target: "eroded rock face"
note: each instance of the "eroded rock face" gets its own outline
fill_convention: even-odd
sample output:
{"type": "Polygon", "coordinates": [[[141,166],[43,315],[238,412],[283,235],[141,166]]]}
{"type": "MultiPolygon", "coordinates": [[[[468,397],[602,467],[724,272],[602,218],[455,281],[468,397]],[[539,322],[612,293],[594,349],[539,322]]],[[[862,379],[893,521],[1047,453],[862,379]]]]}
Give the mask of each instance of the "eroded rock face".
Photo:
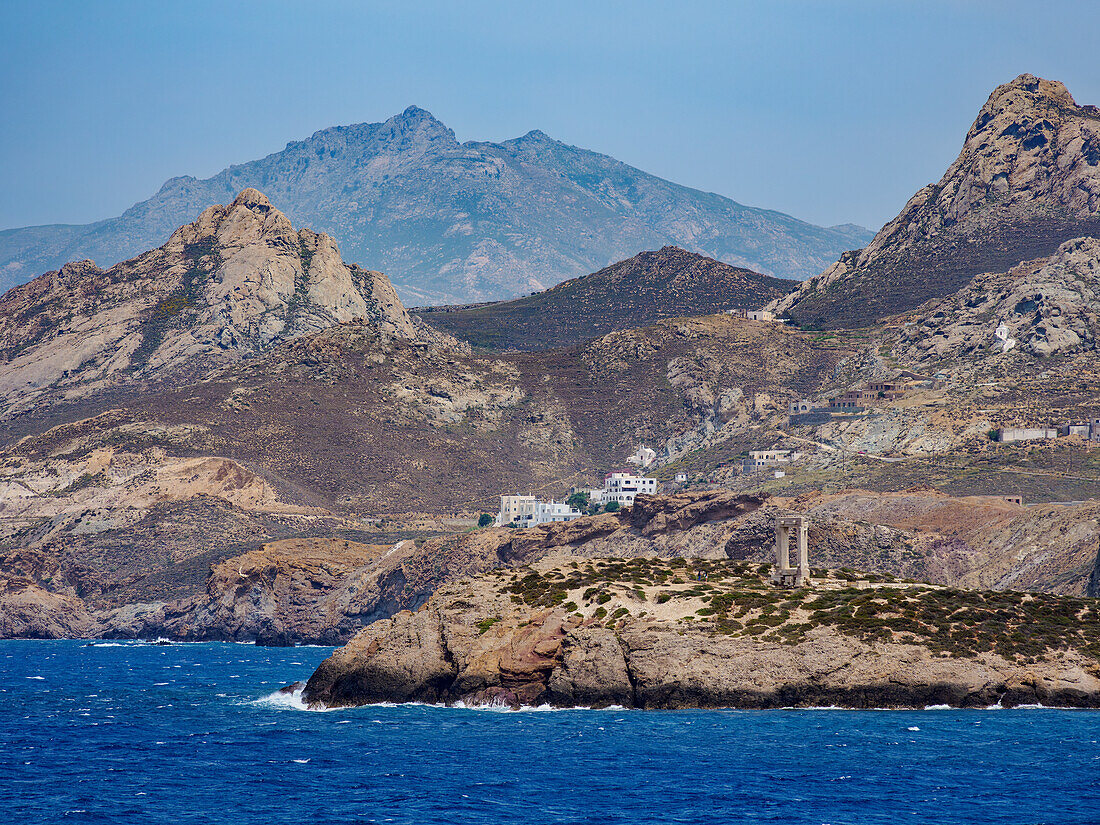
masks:
{"type": "Polygon", "coordinates": [[[96,626],[96,621],[80,599],[50,591],[40,586],[31,579],[23,576],[5,574],[0,580],[0,638],[80,638],[89,635],[96,626]]]}
{"type": "Polygon", "coordinates": [[[1003,272],[1020,262],[1050,255],[1066,239],[1100,233],[1100,108],[1077,105],[1063,84],[1024,74],[994,90],[969,131],[960,154],[939,182],[916,193],[897,217],[881,229],[865,249],[845,254],[830,268],[772,306],[775,311],[806,323],[829,326],[862,325],[878,318],[916,307],[930,298],[951,294],[981,272],[1003,272]]]}
{"type": "Polygon", "coordinates": [[[366,319],[384,335],[417,340],[419,326],[409,318],[386,276],[344,264],[333,240],[326,235],[294,229],[287,218],[256,189],[245,189],[230,205],[208,207],[196,221],[177,230],[163,246],[104,271],[88,261],[69,264],[8,292],[0,300],[0,352],[6,360],[0,373],[0,397],[9,413],[27,408],[48,391],[61,391],[69,399],[128,380],[197,373],[201,368],[258,353],[284,341],[348,321],[366,319]]]}
{"type": "Polygon", "coordinates": [[[979,356],[1017,360],[1019,352],[1038,357],[1095,350],[1100,332],[1100,241],[1094,238],[1079,238],[1064,242],[1050,258],[1026,262],[1005,273],[980,275],[958,292],[919,311],[901,335],[899,355],[909,362],[932,362],[979,356]],[[1005,353],[993,333],[1000,323],[1005,325],[1018,353],[1005,353]]]}

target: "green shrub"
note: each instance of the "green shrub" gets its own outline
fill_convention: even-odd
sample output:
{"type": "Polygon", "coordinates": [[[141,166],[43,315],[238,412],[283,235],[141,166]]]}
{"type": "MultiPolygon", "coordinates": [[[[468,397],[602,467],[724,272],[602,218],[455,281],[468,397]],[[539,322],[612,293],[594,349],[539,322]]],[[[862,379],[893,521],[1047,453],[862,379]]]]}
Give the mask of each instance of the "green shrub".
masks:
{"type": "Polygon", "coordinates": [[[477,624],[479,635],[483,635],[485,633],[495,624],[501,621],[501,618],[498,616],[484,619],[477,624]]]}

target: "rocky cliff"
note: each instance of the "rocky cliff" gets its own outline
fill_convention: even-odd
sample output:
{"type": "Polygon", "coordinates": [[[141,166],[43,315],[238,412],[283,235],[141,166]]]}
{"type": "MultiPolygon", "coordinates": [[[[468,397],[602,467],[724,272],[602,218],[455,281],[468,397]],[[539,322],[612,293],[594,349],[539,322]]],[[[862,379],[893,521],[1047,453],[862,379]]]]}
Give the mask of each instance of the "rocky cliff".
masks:
{"type": "Polygon", "coordinates": [[[847,576],[818,571],[813,586],[793,591],[776,589],[766,581],[767,568],[738,563],[599,559],[496,573],[441,588],[422,609],[371,625],[319,666],[304,688],[303,699],[313,707],[415,701],[494,705],[621,706],[645,708],[827,706],[870,707],[922,707],[934,704],[974,707],[1042,702],[1048,705],[1100,707],[1100,649],[1094,637],[1100,626],[1100,609],[1090,600],[936,589],[894,581],[871,582],[855,589],[847,576]]]}
{"type": "Polygon", "coordinates": [[[669,246],[653,252],[644,252],[583,277],[564,282],[544,292],[511,301],[468,307],[440,307],[423,309],[416,313],[431,325],[473,345],[499,350],[535,351],[580,344],[614,331],[646,326],[662,319],[713,314],[734,309],[756,309],[797,287],[795,282],[776,279],[669,246]]]}
{"type": "Polygon", "coordinates": [[[121,216],[85,226],[48,226],[0,231],[0,269],[11,284],[72,260],[90,258],[109,265],[163,243],[177,226],[194,220],[210,203],[226,202],[247,186],[264,190],[297,224],[311,226],[337,239],[347,259],[368,262],[388,273],[407,302],[450,303],[515,297],[582,275],[646,249],[673,244],[777,277],[803,278],[820,271],[842,251],[863,245],[871,234],[859,227],[818,227],[777,212],[744,206],[729,199],[672,184],[603,155],[559,142],[538,131],[504,143],[458,142],[450,129],[422,109],[411,107],[386,121],[328,128],[265,158],[229,167],[210,179],[172,178],[152,198],[134,205],[121,216]]]}
{"type": "Polygon", "coordinates": [[[865,249],[847,253],[823,273],[809,280],[796,292],[776,302],[774,309],[804,324],[818,327],[861,326],[956,291],[982,272],[1003,272],[1023,261],[1049,256],[1067,239],[1100,234],[1100,108],[1078,105],[1063,84],[1024,74],[994,90],[969,131],[960,154],[939,182],[917,191],[897,217],[881,229],[865,249]]]}

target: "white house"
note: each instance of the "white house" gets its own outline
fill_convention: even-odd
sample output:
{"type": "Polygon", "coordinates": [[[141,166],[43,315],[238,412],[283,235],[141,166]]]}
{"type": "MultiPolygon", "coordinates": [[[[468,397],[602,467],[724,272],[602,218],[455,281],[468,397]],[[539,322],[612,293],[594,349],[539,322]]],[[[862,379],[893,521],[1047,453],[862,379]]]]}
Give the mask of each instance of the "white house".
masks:
{"type": "Polygon", "coordinates": [[[731,309],[724,311],[728,314],[738,317],[756,321],[771,321],[775,320],[775,316],[772,312],[762,309],[746,310],[748,309],[731,309]]]}
{"type": "Polygon", "coordinates": [[[643,445],[639,446],[635,454],[627,458],[627,461],[634,464],[643,469],[649,467],[655,460],[657,455],[655,451],[643,445]]]}
{"type": "Polygon", "coordinates": [[[552,499],[548,502],[540,501],[534,496],[501,496],[501,507],[494,523],[497,527],[514,523],[523,528],[547,523],[568,521],[579,517],[583,514],[564,503],[556,502],[552,499]]]}
{"type": "Polygon", "coordinates": [[[623,507],[632,506],[635,498],[638,493],[655,494],[657,489],[657,479],[640,476],[636,476],[627,471],[617,471],[606,474],[601,503],[605,505],[611,501],[616,501],[623,507]]]}
{"type": "Polygon", "coordinates": [[[603,489],[593,489],[573,488],[572,492],[578,492],[587,493],[591,503],[604,506],[614,500],[622,507],[629,507],[633,505],[636,496],[641,493],[653,495],[657,493],[657,479],[643,476],[638,476],[626,470],[610,472],[605,477],[603,489]]]}

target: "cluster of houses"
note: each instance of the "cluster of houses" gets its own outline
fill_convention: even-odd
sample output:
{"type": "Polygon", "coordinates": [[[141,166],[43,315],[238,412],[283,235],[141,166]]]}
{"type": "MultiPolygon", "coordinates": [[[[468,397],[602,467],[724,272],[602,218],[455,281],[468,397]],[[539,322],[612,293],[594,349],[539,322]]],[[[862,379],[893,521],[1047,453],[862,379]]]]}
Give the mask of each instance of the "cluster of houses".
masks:
{"type": "MultiPolygon", "coordinates": [[[[532,495],[501,496],[501,509],[494,521],[495,526],[517,525],[521,528],[556,522],[562,522],[581,517],[584,513],[564,502],[543,501],[532,495]]],[[[655,494],[657,490],[657,479],[633,474],[630,470],[619,470],[606,474],[603,488],[588,489],[575,487],[570,490],[570,498],[577,493],[586,494],[589,503],[605,507],[613,501],[621,508],[631,507],[638,494],[655,494]]]]}
{"type": "Polygon", "coordinates": [[[1070,424],[1058,428],[1046,427],[1016,428],[1002,428],[997,431],[997,442],[1006,443],[1031,440],[1056,439],[1062,437],[1078,436],[1093,442],[1100,442],[1100,417],[1084,423],[1070,424]]]}

